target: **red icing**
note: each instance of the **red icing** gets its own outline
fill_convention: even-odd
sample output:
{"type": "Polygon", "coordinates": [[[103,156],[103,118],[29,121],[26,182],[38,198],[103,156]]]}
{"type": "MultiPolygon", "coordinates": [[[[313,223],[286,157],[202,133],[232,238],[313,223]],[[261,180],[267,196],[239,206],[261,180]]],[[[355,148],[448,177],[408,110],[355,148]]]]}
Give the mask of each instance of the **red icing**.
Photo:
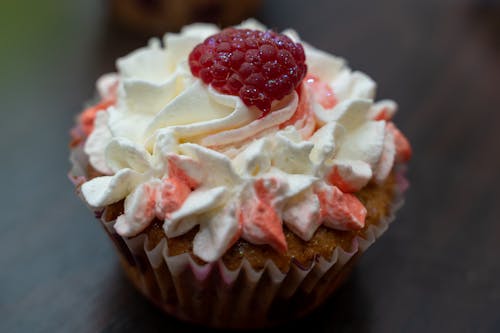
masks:
{"type": "Polygon", "coordinates": [[[316,75],[308,74],[304,80],[304,81],[311,89],[313,93],[315,100],[319,103],[326,109],[330,109],[334,107],[338,102],[332,89],[330,85],[320,80],[316,75]]]}
{"type": "Polygon", "coordinates": [[[387,107],[384,107],[375,115],[373,119],[377,121],[383,120],[387,121],[391,119],[390,113],[388,112],[387,107]]]}
{"type": "Polygon", "coordinates": [[[327,181],[331,184],[337,187],[343,192],[351,193],[356,191],[356,189],[352,187],[349,183],[344,180],[340,174],[337,166],[333,166],[332,170],[331,171],[328,175],[327,177],[327,181]]]}
{"type": "Polygon", "coordinates": [[[394,137],[394,141],[396,146],[396,161],[401,162],[407,162],[411,159],[412,153],[412,149],[410,144],[407,138],[397,128],[392,122],[388,122],[386,128],[393,133],[394,137]]]}
{"type": "Polygon", "coordinates": [[[108,95],[103,98],[98,104],[93,106],[86,109],[80,114],[79,119],[79,123],[83,131],[86,136],[90,135],[94,128],[94,122],[96,115],[98,111],[106,110],[107,108],[116,104],[117,94],[118,82],[117,82],[111,86],[109,90],[108,95]]]}
{"type": "Polygon", "coordinates": [[[86,136],[85,135],[80,127],[81,126],[76,126],[70,130],[70,134],[71,140],[69,145],[72,149],[73,148],[79,145],[83,142],[84,142],[86,136]]]}
{"type": "Polygon", "coordinates": [[[343,193],[340,189],[335,186],[327,186],[327,187],[316,192],[317,195],[320,202],[320,216],[325,223],[339,230],[347,230],[360,229],[364,227],[367,210],[366,209],[356,196],[348,193],[343,193]]]}
{"type": "Polygon", "coordinates": [[[144,193],[143,194],[144,199],[141,203],[137,210],[137,219],[140,220],[151,221],[156,216],[158,219],[163,220],[168,217],[168,214],[174,212],[180,208],[191,192],[191,189],[184,179],[179,178],[171,174],[169,178],[164,179],[158,187],[157,183],[152,185],[146,182],[143,186],[144,193]]]}
{"type": "Polygon", "coordinates": [[[110,106],[114,105],[116,101],[110,100],[103,100],[96,105],[88,108],[83,111],[79,118],[80,123],[84,132],[88,136],[93,131],[94,127],[94,122],[97,112],[102,110],[106,110],[110,106]]]}
{"type": "Polygon", "coordinates": [[[146,199],[144,203],[138,211],[137,213],[144,216],[147,221],[148,221],[152,220],[155,215],[156,197],[157,189],[152,187],[148,184],[144,184],[143,188],[144,190],[144,195],[146,199]]]}
{"type": "Polygon", "coordinates": [[[157,196],[156,207],[155,206],[156,213],[156,217],[161,220],[165,219],[168,213],[174,212],[180,208],[191,192],[190,187],[184,182],[180,178],[170,177],[163,181],[162,185],[157,196]]]}
{"type": "Polygon", "coordinates": [[[266,180],[260,179],[255,182],[254,188],[256,193],[256,197],[243,203],[238,215],[239,222],[242,226],[244,232],[251,235],[253,239],[257,238],[264,243],[268,243],[280,253],[286,253],[287,249],[287,245],[282,226],[282,220],[275,210],[271,201],[273,197],[272,192],[278,186],[278,182],[274,179],[267,180],[272,189],[268,189],[264,183],[266,180]]]}
{"type": "Polygon", "coordinates": [[[142,226],[140,231],[144,230],[155,217],[161,220],[164,220],[171,213],[179,209],[187,198],[191,191],[189,187],[180,180],[171,177],[166,179],[159,185],[156,183],[152,184],[146,183],[142,185],[143,191],[142,196],[134,216],[133,218],[138,221],[143,221],[142,226]]]}
{"type": "Polygon", "coordinates": [[[272,178],[266,180],[262,179],[258,179],[255,183],[254,186],[255,192],[257,196],[259,199],[267,202],[270,203],[273,198],[273,192],[277,191],[279,187],[279,183],[276,179],[272,178]]]}
{"type": "Polygon", "coordinates": [[[169,175],[171,178],[175,178],[187,185],[189,188],[193,189],[199,186],[199,185],[198,181],[197,181],[191,177],[179,166],[180,162],[180,157],[176,155],[172,154],[168,157],[168,161],[169,175]]]}

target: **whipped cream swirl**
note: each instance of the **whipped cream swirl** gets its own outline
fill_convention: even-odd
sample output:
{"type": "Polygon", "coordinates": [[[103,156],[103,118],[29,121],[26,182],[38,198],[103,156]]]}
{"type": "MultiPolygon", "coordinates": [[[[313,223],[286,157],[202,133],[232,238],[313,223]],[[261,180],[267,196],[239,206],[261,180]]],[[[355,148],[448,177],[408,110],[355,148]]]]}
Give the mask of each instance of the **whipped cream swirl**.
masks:
{"type": "MultiPolygon", "coordinates": [[[[239,97],[220,94],[191,74],[186,60],[193,47],[219,30],[213,25],[195,24],[185,28],[178,34],[166,34],[162,43],[154,38],[148,45],[117,61],[118,73],[107,74],[97,81],[98,91],[104,99],[111,93],[111,87],[118,85],[116,101],[112,106],[97,112],[93,129],[84,146],[92,166],[104,175],[85,182],[81,188],[83,196],[91,207],[103,207],[124,199],[124,214],[118,217],[115,227],[120,236],[132,237],[144,230],[155,219],[161,219],[166,237],[176,237],[199,225],[199,231],[194,239],[193,253],[207,262],[216,261],[240,237],[254,244],[269,244],[280,252],[286,252],[287,246],[283,231],[283,223],[298,236],[308,241],[320,225],[341,230],[361,229],[364,225],[366,210],[352,193],[362,189],[371,179],[381,183],[388,175],[396,158],[409,155],[407,141],[389,120],[397,107],[391,100],[374,103],[375,83],[364,74],[350,71],[343,60],[304,44],[309,74],[299,90],[273,103],[271,112],[263,118],[259,109],[247,107],[239,97]]],[[[240,27],[264,30],[263,26],[254,21],[245,21],[240,27]]],[[[283,32],[299,43],[298,35],[292,30],[283,32]]]]}

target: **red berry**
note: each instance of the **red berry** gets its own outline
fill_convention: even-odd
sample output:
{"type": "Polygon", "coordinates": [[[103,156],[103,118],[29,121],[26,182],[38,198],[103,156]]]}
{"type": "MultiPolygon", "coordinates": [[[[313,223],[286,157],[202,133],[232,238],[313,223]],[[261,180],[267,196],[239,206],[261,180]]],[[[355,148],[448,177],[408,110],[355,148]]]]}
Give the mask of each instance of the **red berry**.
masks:
{"type": "Polygon", "coordinates": [[[273,101],[281,99],[297,88],[307,73],[304,50],[301,44],[295,43],[288,37],[272,31],[261,31],[229,28],[209,37],[202,43],[197,45],[189,55],[189,63],[192,74],[221,93],[239,96],[247,106],[254,106],[262,110],[264,115],[269,112],[273,101]]]}

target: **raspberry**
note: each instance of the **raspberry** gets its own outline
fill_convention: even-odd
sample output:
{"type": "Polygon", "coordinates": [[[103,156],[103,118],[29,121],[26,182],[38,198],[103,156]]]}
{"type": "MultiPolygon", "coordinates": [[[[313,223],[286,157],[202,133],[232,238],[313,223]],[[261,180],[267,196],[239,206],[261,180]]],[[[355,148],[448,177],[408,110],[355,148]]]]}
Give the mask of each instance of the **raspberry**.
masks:
{"type": "Polygon", "coordinates": [[[270,111],[272,102],[283,98],[299,86],[307,71],[304,49],[301,44],[295,43],[287,36],[271,31],[259,31],[244,29],[229,28],[207,38],[203,43],[197,45],[189,55],[189,64],[192,74],[222,93],[239,96],[247,106],[255,106],[263,112],[262,117],[270,111]]]}

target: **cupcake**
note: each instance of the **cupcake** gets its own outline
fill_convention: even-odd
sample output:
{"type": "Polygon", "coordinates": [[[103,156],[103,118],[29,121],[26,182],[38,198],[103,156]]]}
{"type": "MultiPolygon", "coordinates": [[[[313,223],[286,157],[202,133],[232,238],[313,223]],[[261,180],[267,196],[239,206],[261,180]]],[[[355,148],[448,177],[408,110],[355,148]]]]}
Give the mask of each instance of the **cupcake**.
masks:
{"type": "Polygon", "coordinates": [[[343,60],[302,42],[295,31],[273,32],[252,20],[222,31],[212,25],[197,24],[184,27],[179,34],[166,34],[162,41],[153,38],[147,46],[117,60],[117,72],[103,75],[97,82],[99,100],[80,114],[72,131],[71,156],[73,167],[70,174],[78,193],[94,212],[115,245],[125,271],[132,282],[145,296],[166,312],[181,319],[215,327],[259,327],[275,324],[304,315],[326,300],[347,275],[355,261],[387,228],[402,200],[406,184],[404,169],[412,153],[409,143],[391,120],[398,106],[391,100],[374,101],[376,83],[365,74],[351,70],[343,60]]]}

